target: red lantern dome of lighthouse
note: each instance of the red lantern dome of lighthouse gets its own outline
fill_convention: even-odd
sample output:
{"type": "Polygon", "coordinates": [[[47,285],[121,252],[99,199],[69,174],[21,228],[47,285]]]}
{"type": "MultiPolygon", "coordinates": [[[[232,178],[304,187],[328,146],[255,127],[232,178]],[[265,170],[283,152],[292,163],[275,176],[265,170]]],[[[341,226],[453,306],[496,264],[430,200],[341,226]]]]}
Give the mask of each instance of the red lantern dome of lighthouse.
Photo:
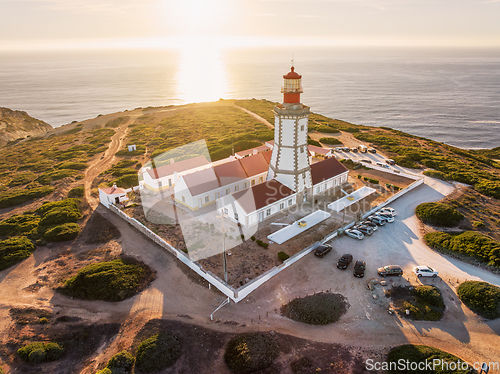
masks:
{"type": "Polygon", "coordinates": [[[295,72],[293,65],[291,71],[287,74],[283,76],[284,80],[284,85],[281,90],[283,94],[283,104],[300,104],[300,93],[303,92],[301,84],[301,80],[302,76],[295,72]]]}

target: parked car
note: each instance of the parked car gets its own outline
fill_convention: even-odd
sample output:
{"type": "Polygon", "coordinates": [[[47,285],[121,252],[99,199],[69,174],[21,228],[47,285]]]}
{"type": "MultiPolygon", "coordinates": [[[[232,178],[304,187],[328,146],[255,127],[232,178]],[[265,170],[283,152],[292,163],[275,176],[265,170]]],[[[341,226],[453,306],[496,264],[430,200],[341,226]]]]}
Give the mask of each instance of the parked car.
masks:
{"type": "Polygon", "coordinates": [[[344,231],[347,236],[361,240],[364,238],[364,234],[361,232],[357,230],[353,229],[347,229],[344,231]]]}
{"type": "Polygon", "coordinates": [[[377,153],[376,149],[372,148],[369,148],[368,151],[369,152],[374,154],[377,153]]]}
{"type": "Polygon", "coordinates": [[[372,215],[368,217],[367,216],[367,220],[373,222],[379,226],[381,226],[385,225],[388,221],[384,218],[380,216],[372,215]]]}
{"type": "Polygon", "coordinates": [[[346,147],[343,147],[343,151],[348,152],[350,152],[350,148],[346,147]]]}
{"type": "Polygon", "coordinates": [[[390,165],[395,165],[395,161],[391,159],[386,159],[385,162],[390,165]]]}
{"type": "Polygon", "coordinates": [[[359,223],[362,225],[363,225],[371,227],[373,230],[374,231],[378,230],[378,225],[375,223],[368,220],[366,220],[359,223]]]}
{"type": "Polygon", "coordinates": [[[360,162],[370,163],[371,165],[372,161],[368,159],[363,159],[359,161],[362,161],[360,162]]]}
{"type": "Polygon", "coordinates": [[[379,162],[376,162],[376,165],[380,167],[386,168],[390,168],[389,165],[379,162]]]}
{"type": "Polygon", "coordinates": [[[359,231],[366,235],[372,236],[370,235],[372,235],[374,231],[373,227],[368,226],[359,224],[361,225],[355,225],[354,229],[359,231]]]}
{"type": "Polygon", "coordinates": [[[419,278],[424,276],[427,277],[434,277],[434,278],[438,276],[438,272],[431,268],[432,267],[424,266],[416,266],[413,270],[414,272],[419,278]]]}
{"type": "Polygon", "coordinates": [[[383,277],[390,276],[396,276],[396,275],[400,277],[403,275],[403,270],[400,266],[396,265],[388,265],[378,269],[378,274],[383,277]]]}
{"type": "Polygon", "coordinates": [[[391,223],[395,220],[393,216],[389,214],[383,213],[379,211],[380,212],[376,212],[375,215],[383,218],[386,219],[387,222],[391,223]]]}
{"type": "Polygon", "coordinates": [[[358,151],[357,147],[352,147],[351,150],[352,152],[357,153],[358,151]]]}
{"type": "Polygon", "coordinates": [[[366,264],[364,261],[358,260],[357,260],[354,266],[354,268],[353,275],[359,278],[364,277],[365,267],[366,269],[366,264]]]}
{"type": "Polygon", "coordinates": [[[319,257],[321,258],[325,256],[327,253],[331,251],[332,247],[329,245],[319,245],[315,250],[314,254],[319,257]]]}
{"type": "Polygon", "coordinates": [[[337,267],[340,269],[346,269],[351,262],[352,262],[353,256],[350,254],[345,254],[338,260],[337,265],[337,267]]]}
{"type": "Polygon", "coordinates": [[[380,209],[380,212],[386,214],[391,214],[394,218],[397,214],[396,210],[390,207],[384,207],[380,209]]]}
{"type": "Polygon", "coordinates": [[[336,147],[335,150],[337,152],[342,152],[343,150],[343,148],[341,147],[336,147]]]}

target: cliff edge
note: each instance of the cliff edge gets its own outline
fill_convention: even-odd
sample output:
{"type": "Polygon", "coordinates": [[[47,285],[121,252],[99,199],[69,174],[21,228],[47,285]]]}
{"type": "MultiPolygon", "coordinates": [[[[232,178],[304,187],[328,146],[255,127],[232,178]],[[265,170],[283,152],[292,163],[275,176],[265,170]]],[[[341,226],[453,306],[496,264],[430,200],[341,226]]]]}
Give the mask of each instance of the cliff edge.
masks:
{"type": "Polygon", "coordinates": [[[21,138],[26,138],[29,136],[34,136],[48,131],[53,129],[52,126],[40,120],[33,118],[23,111],[18,111],[0,107],[0,146],[3,146],[9,142],[21,138]]]}

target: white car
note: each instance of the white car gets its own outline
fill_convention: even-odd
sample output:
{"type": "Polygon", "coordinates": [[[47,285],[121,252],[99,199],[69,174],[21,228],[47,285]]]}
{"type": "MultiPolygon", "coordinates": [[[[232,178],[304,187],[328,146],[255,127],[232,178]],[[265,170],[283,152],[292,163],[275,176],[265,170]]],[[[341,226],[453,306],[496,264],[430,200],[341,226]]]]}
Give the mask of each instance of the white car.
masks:
{"type": "Polygon", "coordinates": [[[381,217],[387,220],[387,222],[391,223],[394,222],[394,217],[391,215],[387,213],[381,212],[380,211],[375,213],[376,216],[381,217]]]}
{"type": "Polygon", "coordinates": [[[364,238],[364,234],[361,232],[357,230],[353,229],[347,229],[344,231],[347,236],[358,239],[358,240],[362,240],[364,238]]]}
{"type": "Polygon", "coordinates": [[[380,162],[376,162],[376,165],[380,167],[386,168],[390,168],[390,166],[386,164],[380,162]]]}
{"type": "Polygon", "coordinates": [[[438,272],[431,268],[427,266],[416,266],[413,270],[414,272],[419,278],[424,276],[427,277],[434,277],[434,278],[438,276],[438,272]]]}
{"type": "Polygon", "coordinates": [[[380,212],[384,214],[391,214],[394,218],[397,214],[396,210],[390,207],[384,207],[380,209],[380,212]]]}
{"type": "Polygon", "coordinates": [[[382,226],[386,224],[388,221],[384,217],[376,215],[371,215],[366,219],[368,220],[378,225],[378,226],[382,226]]]}

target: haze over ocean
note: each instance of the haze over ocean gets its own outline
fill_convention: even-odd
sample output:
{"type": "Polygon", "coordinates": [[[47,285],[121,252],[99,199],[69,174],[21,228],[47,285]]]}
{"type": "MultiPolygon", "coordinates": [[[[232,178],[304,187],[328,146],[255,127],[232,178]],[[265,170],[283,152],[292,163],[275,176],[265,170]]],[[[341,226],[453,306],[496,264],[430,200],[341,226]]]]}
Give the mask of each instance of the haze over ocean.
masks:
{"type": "Polygon", "coordinates": [[[375,126],[386,126],[464,148],[491,148],[500,146],[500,49],[420,49],[325,47],[267,48],[216,51],[200,48],[178,52],[165,50],[135,50],[48,52],[0,52],[0,106],[24,111],[56,127],[77,120],[92,118],[98,115],[134,108],[226,99],[264,98],[281,102],[282,75],[289,71],[291,57],[294,52],[296,71],[303,76],[304,93],[301,100],[315,112],[354,123],[375,126]]]}

